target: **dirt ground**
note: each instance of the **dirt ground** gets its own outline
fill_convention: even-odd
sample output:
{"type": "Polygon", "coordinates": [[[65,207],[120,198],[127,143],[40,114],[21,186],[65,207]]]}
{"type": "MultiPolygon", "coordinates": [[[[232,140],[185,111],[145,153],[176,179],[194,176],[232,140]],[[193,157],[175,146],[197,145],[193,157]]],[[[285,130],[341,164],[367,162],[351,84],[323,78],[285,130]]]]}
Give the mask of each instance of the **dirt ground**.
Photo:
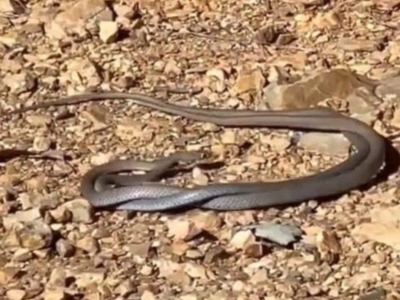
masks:
{"type": "MultiPolygon", "coordinates": [[[[0,298],[14,300],[36,299],[55,300],[78,299],[96,300],[109,299],[251,300],[304,299],[357,299],[361,300],[400,299],[400,228],[397,163],[394,159],[386,163],[395,170],[383,180],[322,203],[315,198],[298,205],[234,212],[218,212],[194,208],[179,212],[134,212],[94,209],[79,193],[80,178],[92,167],[114,159],[132,157],[148,160],[182,150],[205,152],[225,164],[220,169],[195,168],[189,172],[167,180],[168,184],[184,186],[203,185],[220,182],[282,180],[311,174],[333,166],[347,157],[349,145],[341,134],[319,134],[300,135],[284,129],[252,128],[226,128],[170,115],[125,101],[106,101],[63,107],[53,107],[11,116],[2,116],[0,139],[1,149],[19,149],[42,153],[37,157],[20,156],[1,163],[0,235],[0,298]],[[280,244],[247,227],[271,221],[301,228],[301,237],[288,244],[280,244]],[[293,140],[299,140],[301,145],[293,146],[293,140]]],[[[2,112],[59,97],[97,89],[147,93],[177,104],[207,108],[252,109],[298,108],[325,105],[366,122],[391,142],[396,153],[400,123],[400,26],[400,1],[392,0],[281,0],[173,0],[167,1],[145,0],[66,0],[0,0],[0,108],[2,112]],[[167,89],[155,91],[157,87],[202,88],[201,93],[178,95],[169,93],[167,89]],[[357,78],[370,78],[363,82],[357,78]]]]}

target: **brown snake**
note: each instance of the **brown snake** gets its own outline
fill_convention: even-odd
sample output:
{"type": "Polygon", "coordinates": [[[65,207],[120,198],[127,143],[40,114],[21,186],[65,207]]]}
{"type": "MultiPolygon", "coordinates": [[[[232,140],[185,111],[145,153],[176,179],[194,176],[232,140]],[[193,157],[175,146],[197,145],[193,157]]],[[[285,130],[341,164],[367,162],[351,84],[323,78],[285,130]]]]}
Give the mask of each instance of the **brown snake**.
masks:
{"type": "MultiPolygon", "coordinates": [[[[140,211],[159,211],[187,207],[198,207],[219,210],[236,210],[262,208],[278,205],[299,203],[311,199],[345,193],[366,183],[379,172],[385,161],[385,142],[382,136],[362,122],[329,109],[320,108],[280,111],[265,111],[210,109],[187,107],[168,103],[143,94],[116,92],[100,92],[75,95],[22,108],[6,113],[8,115],[20,113],[35,109],[76,104],[91,101],[118,99],[128,100],[140,105],[167,113],[227,127],[267,127],[300,129],[333,132],[342,132],[350,141],[357,151],[345,161],[323,172],[292,180],[276,182],[236,183],[216,184],[188,189],[162,185],[154,182],[174,165],[180,161],[194,160],[197,156],[190,153],[179,153],[151,162],[128,160],[114,161],[94,168],[84,175],[81,184],[81,194],[95,207],[108,207],[140,211]],[[103,188],[100,181],[112,173],[132,170],[133,169],[151,170],[143,177],[121,178],[119,186],[115,188],[103,188]]],[[[118,184],[118,175],[114,181],[118,184]]]]}

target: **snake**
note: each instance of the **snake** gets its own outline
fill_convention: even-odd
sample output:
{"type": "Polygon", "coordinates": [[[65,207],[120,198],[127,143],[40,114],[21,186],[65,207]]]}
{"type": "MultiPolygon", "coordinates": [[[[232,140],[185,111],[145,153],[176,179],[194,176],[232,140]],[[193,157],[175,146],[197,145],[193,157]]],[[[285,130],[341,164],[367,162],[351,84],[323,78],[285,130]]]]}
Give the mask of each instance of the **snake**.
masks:
{"type": "Polygon", "coordinates": [[[93,207],[148,212],[163,211],[186,208],[198,208],[224,211],[258,209],[263,209],[274,206],[293,205],[314,199],[336,196],[356,189],[366,184],[380,172],[385,163],[385,138],[367,124],[327,107],[318,107],[282,110],[236,110],[221,108],[201,108],[176,104],[142,93],[106,91],[77,94],[35,104],[10,111],[7,115],[17,114],[36,109],[57,106],[75,105],[83,102],[112,100],[116,99],[130,101],[137,105],[200,122],[206,122],[225,127],[270,128],[280,128],[328,132],[341,132],[350,142],[353,150],[346,160],[324,171],[298,178],[271,182],[237,182],[217,183],[187,188],[162,184],[159,179],[176,164],[194,162],[200,157],[198,152],[178,152],[149,161],[130,159],[120,159],[96,166],[84,174],[80,183],[80,193],[93,207]],[[123,176],[114,174],[134,170],[147,171],[144,175],[123,176]],[[108,187],[113,182],[117,186],[113,188],[108,187]]]}

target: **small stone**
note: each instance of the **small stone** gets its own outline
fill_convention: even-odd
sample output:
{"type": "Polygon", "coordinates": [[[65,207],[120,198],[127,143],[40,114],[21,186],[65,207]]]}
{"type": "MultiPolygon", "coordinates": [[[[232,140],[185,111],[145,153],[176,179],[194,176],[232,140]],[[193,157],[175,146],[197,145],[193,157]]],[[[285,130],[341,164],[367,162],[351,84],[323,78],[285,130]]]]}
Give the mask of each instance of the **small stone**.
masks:
{"type": "Polygon", "coordinates": [[[19,222],[28,222],[42,219],[42,210],[39,208],[34,208],[24,211],[19,211],[14,214],[10,214],[6,216],[3,217],[3,225],[5,229],[10,230],[14,225],[15,224],[19,222]]]}
{"type": "Polygon", "coordinates": [[[338,133],[337,134],[333,133],[328,134],[324,133],[313,132],[311,133],[305,133],[300,136],[299,145],[304,148],[308,150],[314,151],[328,155],[338,155],[347,154],[351,145],[348,139],[343,136],[342,134],[338,133]]]}
{"type": "Polygon", "coordinates": [[[232,238],[230,242],[230,245],[234,247],[236,249],[243,249],[248,243],[255,242],[255,238],[251,230],[243,230],[245,231],[240,231],[235,234],[232,238]]]}
{"type": "Polygon", "coordinates": [[[36,87],[36,78],[31,75],[32,74],[26,73],[20,73],[18,74],[9,74],[5,75],[3,79],[3,83],[10,88],[10,92],[18,95],[27,92],[33,91],[36,87]]]}
{"type": "Polygon", "coordinates": [[[164,71],[165,74],[172,74],[177,76],[182,74],[182,70],[179,66],[177,62],[173,59],[170,59],[165,66],[164,71]]]}
{"type": "Polygon", "coordinates": [[[274,26],[270,25],[268,25],[257,30],[257,31],[254,37],[257,42],[261,45],[267,45],[272,43],[275,42],[278,36],[278,32],[276,31],[274,26]]]}
{"type": "Polygon", "coordinates": [[[22,223],[23,222],[19,222],[14,225],[12,231],[15,235],[21,247],[26,248],[32,250],[36,250],[44,248],[49,247],[53,239],[53,233],[51,229],[47,224],[40,220],[33,220],[35,221],[30,221],[22,223]]]}
{"type": "Polygon", "coordinates": [[[68,294],[67,295],[64,289],[65,288],[48,288],[50,289],[46,289],[44,293],[43,300],[67,300],[71,299],[68,294]]]}
{"type": "Polygon", "coordinates": [[[70,210],[69,210],[64,206],[60,206],[55,209],[48,212],[50,213],[50,214],[55,221],[59,223],[66,223],[72,220],[72,214],[70,210]]]}
{"type": "Polygon", "coordinates": [[[176,240],[182,240],[187,241],[192,239],[199,234],[202,230],[202,229],[198,227],[195,223],[190,220],[176,219],[169,221],[167,225],[168,227],[168,235],[172,237],[176,240]]]}
{"type": "Polygon", "coordinates": [[[367,51],[371,52],[376,50],[379,49],[380,44],[376,41],[366,40],[362,39],[346,38],[339,38],[339,39],[336,45],[340,49],[348,51],[367,51]]]}
{"type": "Polygon", "coordinates": [[[264,269],[260,269],[256,272],[255,272],[251,278],[251,283],[256,285],[261,284],[268,282],[268,274],[266,270],[264,269]]]}
{"type": "Polygon", "coordinates": [[[245,283],[244,285],[243,281],[238,280],[234,282],[232,286],[232,291],[237,292],[242,292],[245,288],[245,283]]]}
{"type": "Polygon", "coordinates": [[[232,130],[228,130],[228,129],[224,131],[224,132],[221,136],[221,142],[226,145],[235,144],[236,144],[236,135],[234,131],[232,130]]]}
{"type": "Polygon", "coordinates": [[[133,19],[133,18],[135,14],[135,10],[131,8],[131,7],[127,5],[122,5],[116,4],[113,6],[114,10],[119,17],[125,17],[123,18],[133,19]]]}
{"type": "Polygon", "coordinates": [[[157,299],[155,295],[150,291],[149,290],[145,290],[142,295],[141,298],[141,300],[155,300],[157,299]]]}
{"type": "Polygon", "coordinates": [[[18,268],[14,267],[5,267],[1,269],[0,270],[0,283],[1,285],[5,285],[12,281],[13,280],[20,278],[21,272],[22,271],[18,268]]]}
{"type": "Polygon", "coordinates": [[[322,292],[322,291],[321,287],[317,286],[313,286],[309,287],[308,291],[311,296],[317,296],[321,294],[322,292]]]}
{"type": "Polygon", "coordinates": [[[390,122],[391,125],[395,127],[400,128],[400,108],[396,108],[393,113],[393,116],[390,122]]]}
{"type": "Polygon", "coordinates": [[[70,257],[75,253],[75,249],[68,241],[63,239],[59,239],[56,243],[56,249],[58,253],[61,257],[70,257]]]}
{"type": "Polygon", "coordinates": [[[74,222],[88,224],[93,222],[94,220],[94,210],[93,208],[87,200],[83,199],[77,199],[67,202],[62,206],[65,206],[72,214],[72,219],[74,222]]]}
{"type": "Polygon", "coordinates": [[[51,272],[48,284],[53,287],[59,286],[60,287],[64,287],[66,286],[66,282],[67,274],[64,268],[62,267],[57,267],[51,272]]]}
{"type": "Polygon", "coordinates": [[[95,239],[89,236],[87,236],[83,238],[78,240],[76,243],[76,247],[85,251],[92,254],[98,253],[100,251],[100,247],[98,241],[95,239]]]}
{"type": "Polygon", "coordinates": [[[34,139],[33,143],[33,147],[32,147],[34,151],[43,152],[49,150],[51,146],[52,142],[50,138],[40,136],[36,136],[34,139]]]}
{"type": "Polygon", "coordinates": [[[193,294],[188,294],[190,295],[184,295],[179,298],[181,300],[197,300],[198,298],[197,296],[193,294]]]}
{"type": "Polygon", "coordinates": [[[49,116],[45,115],[42,115],[36,114],[34,115],[30,115],[26,117],[27,122],[32,125],[38,127],[44,127],[50,124],[52,120],[51,119],[49,116]]]}
{"type": "Polygon", "coordinates": [[[18,289],[11,289],[6,292],[7,299],[8,298],[10,300],[21,300],[25,299],[26,294],[27,294],[24,290],[18,289]]]}
{"type": "Polygon", "coordinates": [[[212,248],[206,252],[205,256],[204,257],[204,263],[207,264],[212,263],[218,260],[219,259],[223,259],[223,257],[227,254],[224,248],[223,248],[219,246],[212,248]]]}
{"type": "Polygon", "coordinates": [[[289,84],[284,84],[270,83],[264,90],[265,96],[257,101],[257,105],[261,110],[266,104],[271,110],[294,109],[309,108],[315,106],[329,98],[345,99],[357,89],[361,87],[368,89],[373,89],[372,85],[364,76],[358,75],[346,69],[339,68],[321,72],[316,72],[305,78],[296,82],[289,84]],[[331,84],[335,81],[335,85],[331,84]]]}
{"type": "Polygon", "coordinates": [[[151,276],[149,275],[153,274],[153,268],[147,265],[144,265],[140,270],[140,274],[141,274],[145,276],[151,276]]]}
{"type": "Polygon", "coordinates": [[[375,91],[374,91],[377,96],[381,99],[389,101],[397,104],[398,106],[400,103],[400,76],[393,76],[395,77],[390,77],[382,81],[380,85],[376,87],[375,91]]]}
{"type": "Polygon", "coordinates": [[[239,95],[245,93],[262,90],[266,82],[266,80],[260,68],[255,68],[253,69],[243,69],[240,71],[236,82],[232,89],[233,94],[239,95]]]}
{"type": "Polygon", "coordinates": [[[201,265],[193,263],[186,263],[185,266],[184,270],[186,274],[190,276],[192,278],[199,278],[206,279],[207,277],[206,272],[207,274],[205,267],[201,265]]]}
{"type": "Polygon", "coordinates": [[[13,255],[13,259],[11,260],[18,262],[24,262],[30,260],[33,256],[31,250],[27,249],[18,249],[13,255]]]}
{"type": "Polygon", "coordinates": [[[136,288],[134,284],[129,280],[126,280],[120,284],[116,289],[115,292],[123,297],[126,297],[130,295],[131,294],[136,292],[136,288]]]}
{"type": "Polygon", "coordinates": [[[193,183],[197,185],[203,186],[208,184],[209,180],[208,176],[202,172],[203,171],[199,168],[195,167],[194,169],[193,167],[192,175],[193,179],[193,183]]]}
{"type": "Polygon", "coordinates": [[[224,70],[222,69],[214,68],[212,69],[211,69],[206,72],[206,76],[209,77],[213,77],[219,80],[220,81],[224,81],[226,78],[226,74],[224,70]]]}
{"type": "Polygon", "coordinates": [[[104,270],[100,269],[96,269],[92,271],[88,271],[78,272],[74,275],[76,281],[75,282],[78,287],[84,288],[94,284],[100,285],[104,282],[106,275],[104,270]]]}

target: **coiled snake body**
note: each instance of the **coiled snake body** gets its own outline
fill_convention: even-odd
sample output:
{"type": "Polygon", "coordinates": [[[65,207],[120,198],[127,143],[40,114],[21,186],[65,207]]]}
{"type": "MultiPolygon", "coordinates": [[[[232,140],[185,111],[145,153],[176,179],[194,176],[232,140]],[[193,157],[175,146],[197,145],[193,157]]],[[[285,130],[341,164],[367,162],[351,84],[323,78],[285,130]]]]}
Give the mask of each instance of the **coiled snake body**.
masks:
{"type": "Polygon", "coordinates": [[[300,178],[278,182],[236,183],[213,184],[189,189],[162,185],[153,181],[178,161],[196,159],[190,155],[178,153],[152,162],[129,160],[119,160],[95,167],[84,175],[81,182],[81,193],[94,207],[111,207],[115,209],[121,209],[141,211],[159,211],[187,207],[198,207],[217,210],[237,210],[263,208],[279,205],[293,204],[312,199],[344,193],[365,184],[378,173],[385,161],[385,141],[377,132],[362,122],[329,109],[320,108],[280,111],[263,111],[212,109],[204,109],[182,106],[164,102],[152,97],[136,93],[103,92],[74,95],[12,111],[8,114],[21,113],[30,110],[53,106],[70,105],[84,102],[114,99],[125,99],[140,105],[167,113],[227,127],[263,127],[313,130],[331,132],[342,132],[350,141],[357,151],[345,161],[323,172],[300,178]],[[96,182],[101,187],[101,177],[110,173],[126,171],[134,169],[151,170],[149,174],[130,184],[125,183],[116,188],[96,190],[96,182]]]}

